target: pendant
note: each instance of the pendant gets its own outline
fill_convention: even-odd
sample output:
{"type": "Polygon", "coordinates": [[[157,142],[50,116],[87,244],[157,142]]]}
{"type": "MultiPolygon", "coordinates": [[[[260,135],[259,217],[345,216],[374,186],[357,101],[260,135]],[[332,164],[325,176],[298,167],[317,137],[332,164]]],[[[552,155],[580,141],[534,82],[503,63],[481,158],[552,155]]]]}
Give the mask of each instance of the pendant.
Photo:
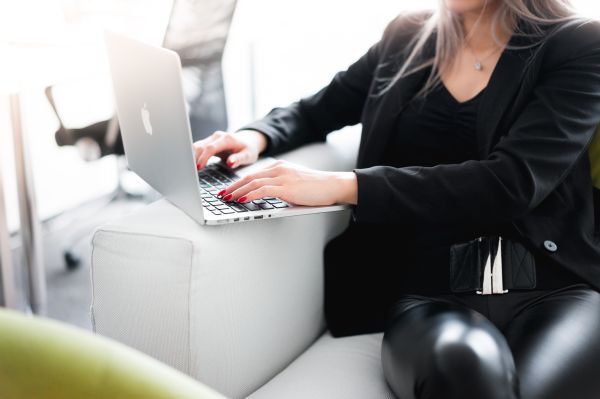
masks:
{"type": "Polygon", "coordinates": [[[474,63],[474,66],[477,71],[481,71],[483,68],[482,64],[478,61],[474,63]]]}

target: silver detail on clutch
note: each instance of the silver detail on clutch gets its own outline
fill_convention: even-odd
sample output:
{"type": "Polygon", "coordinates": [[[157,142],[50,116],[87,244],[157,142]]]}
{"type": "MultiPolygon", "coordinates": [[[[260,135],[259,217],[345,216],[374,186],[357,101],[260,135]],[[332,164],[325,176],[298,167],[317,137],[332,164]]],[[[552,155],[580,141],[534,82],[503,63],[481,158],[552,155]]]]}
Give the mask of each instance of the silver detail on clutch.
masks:
{"type": "Polygon", "coordinates": [[[481,295],[502,294],[509,292],[503,288],[502,256],[501,257],[502,249],[502,238],[499,237],[497,252],[492,264],[491,257],[491,250],[487,257],[484,269],[482,289],[481,291],[476,291],[476,293],[481,295]]]}

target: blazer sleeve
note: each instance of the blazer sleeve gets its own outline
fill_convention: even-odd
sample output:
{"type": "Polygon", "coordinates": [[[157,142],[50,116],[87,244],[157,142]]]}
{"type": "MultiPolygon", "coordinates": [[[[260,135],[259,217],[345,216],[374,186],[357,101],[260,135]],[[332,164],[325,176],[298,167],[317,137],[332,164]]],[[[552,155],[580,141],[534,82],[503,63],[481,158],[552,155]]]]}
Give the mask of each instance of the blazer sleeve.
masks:
{"type": "Polygon", "coordinates": [[[581,156],[585,156],[600,118],[600,23],[590,23],[591,29],[584,28],[577,36],[567,34],[561,50],[565,54],[557,65],[541,73],[530,100],[509,130],[499,141],[486,159],[468,161],[458,164],[443,164],[430,167],[413,166],[397,168],[386,166],[352,169],[357,176],[358,189],[357,204],[351,208],[353,221],[372,223],[384,223],[395,222],[434,226],[486,221],[502,223],[514,220],[534,208],[561,183],[581,156]]]}
{"type": "Polygon", "coordinates": [[[261,155],[271,156],[288,151],[312,142],[324,142],[328,133],[339,129],[345,126],[354,125],[360,122],[361,115],[380,56],[384,40],[396,18],[386,28],[381,39],[369,48],[367,52],[345,70],[337,73],[329,84],[313,95],[301,99],[285,107],[278,107],[273,109],[263,118],[242,127],[237,130],[256,130],[266,135],[267,139],[267,147],[261,155]]]}

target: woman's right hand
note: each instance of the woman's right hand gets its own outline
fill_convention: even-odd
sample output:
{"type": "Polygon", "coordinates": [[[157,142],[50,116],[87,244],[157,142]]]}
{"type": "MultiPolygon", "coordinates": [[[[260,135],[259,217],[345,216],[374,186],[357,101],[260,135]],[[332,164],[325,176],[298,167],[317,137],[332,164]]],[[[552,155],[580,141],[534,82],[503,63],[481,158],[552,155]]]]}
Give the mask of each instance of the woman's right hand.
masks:
{"type": "Polygon", "coordinates": [[[206,166],[206,164],[211,156],[216,156],[227,162],[230,168],[234,168],[239,166],[251,164],[256,162],[261,152],[263,152],[267,145],[267,138],[263,133],[253,130],[242,130],[235,133],[217,131],[210,136],[194,143],[193,147],[197,169],[200,170],[206,166]]]}

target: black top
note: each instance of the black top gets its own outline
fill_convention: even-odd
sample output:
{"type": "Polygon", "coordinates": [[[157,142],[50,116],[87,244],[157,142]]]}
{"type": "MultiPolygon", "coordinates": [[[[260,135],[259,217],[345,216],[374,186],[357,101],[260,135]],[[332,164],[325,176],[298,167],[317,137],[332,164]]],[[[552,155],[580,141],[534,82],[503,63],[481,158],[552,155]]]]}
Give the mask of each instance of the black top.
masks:
{"type": "Polygon", "coordinates": [[[438,164],[455,164],[470,159],[476,159],[476,137],[475,128],[479,101],[485,90],[481,90],[477,95],[463,102],[456,100],[443,83],[439,83],[424,99],[413,99],[403,111],[396,122],[395,131],[387,145],[382,164],[396,167],[415,166],[434,166],[438,164]]]}
{"type": "MultiPolygon", "coordinates": [[[[468,160],[477,159],[476,142],[476,123],[480,100],[486,88],[468,100],[460,102],[451,94],[443,83],[438,83],[426,97],[413,99],[397,118],[394,131],[386,147],[381,164],[397,167],[418,166],[430,167],[441,164],[457,164],[468,160]]],[[[404,265],[403,286],[415,293],[449,293],[449,244],[435,245],[449,237],[457,237],[455,225],[451,230],[445,233],[442,229],[417,231],[406,245],[412,247],[404,265]]],[[[547,262],[543,257],[537,256],[536,262],[537,288],[546,289],[562,287],[582,280],[563,269],[547,262]]],[[[509,237],[520,237],[511,224],[499,225],[493,233],[509,237]]],[[[472,233],[472,226],[465,225],[463,235],[468,238],[472,233]]]]}

